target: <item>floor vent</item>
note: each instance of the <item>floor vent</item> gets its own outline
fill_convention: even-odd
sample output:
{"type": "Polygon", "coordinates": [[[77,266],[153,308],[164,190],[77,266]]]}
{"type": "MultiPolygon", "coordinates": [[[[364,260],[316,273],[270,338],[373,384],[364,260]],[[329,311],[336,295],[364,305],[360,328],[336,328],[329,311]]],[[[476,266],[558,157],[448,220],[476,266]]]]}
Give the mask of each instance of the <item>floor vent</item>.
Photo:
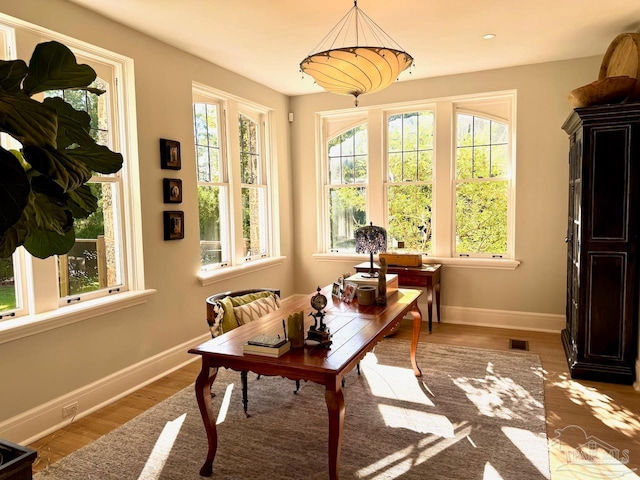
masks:
{"type": "Polygon", "coordinates": [[[529,349],[528,341],[524,340],[518,340],[510,339],[509,342],[510,349],[528,351],[529,349]]]}

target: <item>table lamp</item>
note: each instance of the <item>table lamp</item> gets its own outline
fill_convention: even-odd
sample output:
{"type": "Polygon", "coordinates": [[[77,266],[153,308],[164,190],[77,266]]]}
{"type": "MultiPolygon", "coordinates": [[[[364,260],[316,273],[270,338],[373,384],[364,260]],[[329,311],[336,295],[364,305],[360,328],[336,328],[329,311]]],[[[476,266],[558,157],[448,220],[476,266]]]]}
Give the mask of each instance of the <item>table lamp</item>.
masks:
{"type": "Polygon", "coordinates": [[[362,274],[363,276],[373,278],[378,276],[378,272],[374,272],[373,261],[373,254],[381,252],[385,252],[387,248],[387,237],[386,230],[382,227],[374,226],[370,221],[370,225],[359,228],[355,231],[355,245],[356,253],[370,253],[370,269],[368,274],[366,273],[362,274]]]}

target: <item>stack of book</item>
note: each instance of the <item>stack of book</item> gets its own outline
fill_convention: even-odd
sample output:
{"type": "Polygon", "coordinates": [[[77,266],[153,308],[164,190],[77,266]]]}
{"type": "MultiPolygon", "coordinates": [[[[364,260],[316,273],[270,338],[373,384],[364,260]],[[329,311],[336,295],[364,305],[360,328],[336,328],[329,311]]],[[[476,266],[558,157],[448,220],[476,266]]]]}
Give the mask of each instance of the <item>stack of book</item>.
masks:
{"type": "Polygon", "coordinates": [[[243,353],[261,355],[273,357],[278,357],[290,350],[291,344],[288,339],[282,339],[278,336],[261,335],[253,338],[243,345],[243,353]]]}

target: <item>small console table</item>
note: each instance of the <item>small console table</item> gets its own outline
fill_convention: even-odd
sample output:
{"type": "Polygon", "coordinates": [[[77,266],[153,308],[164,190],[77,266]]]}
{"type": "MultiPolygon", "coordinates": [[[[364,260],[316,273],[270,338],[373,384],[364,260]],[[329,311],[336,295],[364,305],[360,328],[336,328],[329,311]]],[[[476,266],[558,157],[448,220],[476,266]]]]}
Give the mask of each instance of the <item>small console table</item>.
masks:
{"type": "MultiPolygon", "coordinates": [[[[416,286],[426,288],[428,307],[428,324],[429,334],[432,331],[433,303],[435,297],[436,317],[437,321],[440,322],[440,289],[441,285],[440,280],[441,264],[422,264],[424,265],[414,267],[396,266],[388,265],[387,274],[398,274],[398,281],[400,286],[416,286]]],[[[359,264],[354,267],[357,273],[364,272],[369,272],[370,266],[370,262],[365,262],[359,264]]],[[[374,263],[374,271],[380,267],[374,263]]]]}

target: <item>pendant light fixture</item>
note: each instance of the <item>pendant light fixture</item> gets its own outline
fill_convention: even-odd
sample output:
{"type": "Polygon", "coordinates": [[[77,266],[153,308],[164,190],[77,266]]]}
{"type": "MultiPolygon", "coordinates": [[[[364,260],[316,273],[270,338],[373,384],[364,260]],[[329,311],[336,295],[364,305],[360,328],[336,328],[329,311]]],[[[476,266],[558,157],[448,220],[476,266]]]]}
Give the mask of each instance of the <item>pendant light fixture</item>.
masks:
{"type": "Polygon", "coordinates": [[[357,107],[359,95],[380,91],[387,87],[395,81],[400,73],[412,65],[414,59],[406,52],[367,15],[357,6],[357,0],[354,0],[354,5],[349,11],[305,59],[300,64],[301,71],[312,76],[317,84],[327,91],[333,93],[354,96],[357,107]]]}

